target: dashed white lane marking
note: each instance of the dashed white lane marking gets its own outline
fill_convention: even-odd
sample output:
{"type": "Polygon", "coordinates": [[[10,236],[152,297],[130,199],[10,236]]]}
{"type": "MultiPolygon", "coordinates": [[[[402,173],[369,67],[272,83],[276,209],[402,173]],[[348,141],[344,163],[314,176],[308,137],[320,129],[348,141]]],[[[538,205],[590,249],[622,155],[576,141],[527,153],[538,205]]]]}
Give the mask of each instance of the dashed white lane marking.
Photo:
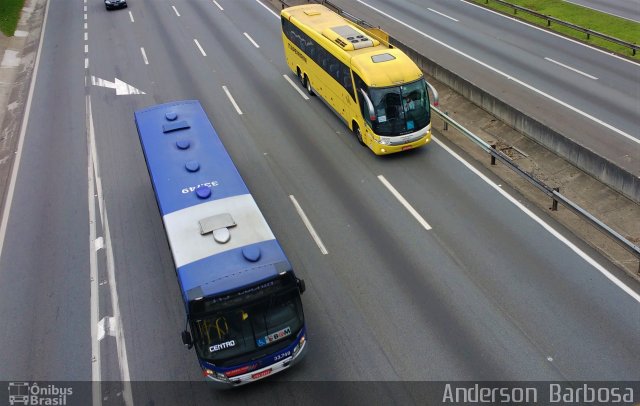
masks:
{"type": "Polygon", "coordinates": [[[226,86],[222,86],[222,87],[228,98],[232,104],[239,115],[242,115],[243,113],[240,109],[233,97],[226,86]]]}
{"type": "Polygon", "coordinates": [[[172,6],[173,9],[175,13],[178,17],[180,17],[180,13],[178,11],[175,6],[172,6]]]}
{"type": "Polygon", "coordinates": [[[290,198],[295,208],[302,220],[323,255],[327,255],[328,251],[303,210],[293,195],[289,195],[290,198]]]}
{"type": "Polygon", "coordinates": [[[143,59],[145,64],[148,65],[149,63],[146,53],[143,47],[140,48],[143,59]]]}
{"type": "Polygon", "coordinates": [[[559,62],[547,57],[544,58],[544,59],[567,69],[577,73],[594,80],[598,80],[598,78],[572,67],[559,62]]]}
{"type": "Polygon", "coordinates": [[[431,8],[429,8],[427,9],[434,13],[435,13],[451,20],[456,21],[454,22],[459,22],[459,20],[449,16],[443,13],[438,11],[431,8]]]}
{"type": "Polygon", "coordinates": [[[244,32],[244,36],[257,48],[261,48],[260,47],[252,38],[248,33],[244,32]]]}
{"type": "Polygon", "coordinates": [[[129,16],[132,23],[135,22],[133,15],[131,11],[129,11],[129,16]]]}
{"type": "Polygon", "coordinates": [[[213,0],[213,3],[222,11],[224,11],[223,7],[215,0],[213,0]]]}
{"type": "Polygon", "coordinates": [[[199,43],[197,39],[194,39],[194,41],[196,45],[202,54],[203,56],[207,56],[205,52],[199,43]]]}
{"type": "Polygon", "coordinates": [[[379,175],[378,178],[383,184],[409,212],[427,231],[431,230],[432,228],[424,219],[411,205],[386,179],[383,175],[379,175]]]}
{"type": "Polygon", "coordinates": [[[284,74],[283,76],[289,83],[305,100],[309,100],[309,98],[292,80],[287,76],[289,75],[284,74]]]}

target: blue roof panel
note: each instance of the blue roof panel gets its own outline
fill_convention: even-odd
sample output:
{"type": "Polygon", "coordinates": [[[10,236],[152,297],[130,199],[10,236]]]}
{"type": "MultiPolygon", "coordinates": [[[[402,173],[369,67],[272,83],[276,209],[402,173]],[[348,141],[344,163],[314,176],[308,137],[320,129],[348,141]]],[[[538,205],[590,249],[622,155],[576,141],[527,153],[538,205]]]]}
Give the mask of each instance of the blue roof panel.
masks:
{"type": "Polygon", "coordinates": [[[183,209],[211,200],[250,193],[249,192],[199,102],[194,100],[162,104],[134,112],[141,142],[162,216],[183,209]]]}
{"type": "Polygon", "coordinates": [[[266,279],[276,276],[279,272],[292,269],[284,253],[276,240],[270,240],[231,250],[208,257],[181,267],[177,270],[185,303],[196,297],[216,295],[235,290],[240,287],[254,284],[266,279]],[[257,261],[248,261],[245,257],[255,257],[257,249],[259,252],[257,261]]]}

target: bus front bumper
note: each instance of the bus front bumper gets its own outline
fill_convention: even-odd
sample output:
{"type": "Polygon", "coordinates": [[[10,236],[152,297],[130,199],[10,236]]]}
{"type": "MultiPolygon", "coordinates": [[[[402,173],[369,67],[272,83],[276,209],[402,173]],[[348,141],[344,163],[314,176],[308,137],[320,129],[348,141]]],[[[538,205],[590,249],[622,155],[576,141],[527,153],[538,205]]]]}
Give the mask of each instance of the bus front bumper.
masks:
{"type": "Polygon", "coordinates": [[[303,358],[307,351],[307,341],[305,340],[301,348],[293,355],[268,366],[251,372],[246,374],[231,377],[224,381],[219,379],[212,375],[209,375],[207,381],[221,388],[227,388],[241,386],[267,377],[283,371],[289,368],[299,362],[303,358]]]}
{"type": "Polygon", "coordinates": [[[431,139],[431,125],[429,125],[426,130],[420,131],[421,135],[418,139],[407,143],[394,145],[389,143],[385,143],[374,139],[371,144],[371,148],[373,152],[377,155],[386,155],[408,150],[417,148],[430,143],[431,139]]]}

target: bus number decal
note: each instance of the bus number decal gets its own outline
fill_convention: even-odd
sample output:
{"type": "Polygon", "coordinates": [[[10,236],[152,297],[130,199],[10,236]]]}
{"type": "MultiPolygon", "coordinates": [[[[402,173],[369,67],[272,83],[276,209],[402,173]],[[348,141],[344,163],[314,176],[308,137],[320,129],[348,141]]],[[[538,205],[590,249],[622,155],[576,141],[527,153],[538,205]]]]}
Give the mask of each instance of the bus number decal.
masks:
{"type": "Polygon", "coordinates": [[[181,190],[182,194],[186,194],[194,192],[197,188],[201,186],[214,187],[219,185],[219,181],[213,181],[209,182],[204,182],[204,183],[193,186],[186,187],[181,190]]]}

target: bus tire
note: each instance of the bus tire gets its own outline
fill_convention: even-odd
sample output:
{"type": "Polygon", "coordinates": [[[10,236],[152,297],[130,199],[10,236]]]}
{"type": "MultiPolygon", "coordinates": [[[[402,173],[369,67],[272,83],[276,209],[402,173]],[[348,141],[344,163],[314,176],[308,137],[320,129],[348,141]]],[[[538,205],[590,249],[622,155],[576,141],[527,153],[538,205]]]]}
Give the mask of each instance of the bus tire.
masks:
{"type": "Polygon", "coordinates": [[[298,66],[297,68],[297,73],[296,71],[298,79],[302,84],[304,84],[304,82],[301,70],[298,66]]]}
{"type": "Polygon", "coordinates": [[[307,75],[305,73],[304,77],[304,81],[303,83],[306,88],[309,95],[311,96],[315,96],[311,86],[310,81],[307,75]]]}
{"type": "Polygon", "coordinates": [[[363,140],[361,131],[359,127],[356,123],[353,123],[353,131],[360,145],[365,146],[365,144],[363,140]]]}

